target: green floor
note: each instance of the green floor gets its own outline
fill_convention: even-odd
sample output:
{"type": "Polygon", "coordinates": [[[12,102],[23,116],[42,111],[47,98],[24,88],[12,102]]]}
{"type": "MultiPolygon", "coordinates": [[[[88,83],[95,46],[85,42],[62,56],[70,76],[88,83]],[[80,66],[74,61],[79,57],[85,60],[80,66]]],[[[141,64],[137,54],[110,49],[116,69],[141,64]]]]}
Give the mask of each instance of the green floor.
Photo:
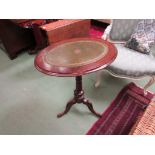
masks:
{"type": "MultiPolygon", "coordinates": [[[[56,135],[61,134],[69,135],[70,134],[74,135],[85,134],[92,125],[97,119],[95,116],[90,113],[86,106],[80,104],[73,106],[69,113],[63,117],[58,119],[56,115],[64,110],[66,103],[73,95],[73,91],[75,87],[75,83],[74,78],[68,77],[67,78],[47,76],[37,71],[34,67],[33,60],[34,62],[34,55],[28,55],[26,52],[20,55],[14,60],[11,61],[4,52],[0,50],[0,134],[52,134],[56,135]]],[[[117,78],[113,77],[106,73],[103,73],[102,79],[102,84],[100,88],[94,88],[95,73],[87,75],[83,76],[83,84],[86,96],[93,102],[94,107],[98,112],[102,113],[119,92],[121,88],[131,81],[117,78]]],[[[147,79],[146,80],[133,81],[143,87],[147,79]]],[[[148,89],[155,92],[155,88],[154,85],[148,89]]]]}

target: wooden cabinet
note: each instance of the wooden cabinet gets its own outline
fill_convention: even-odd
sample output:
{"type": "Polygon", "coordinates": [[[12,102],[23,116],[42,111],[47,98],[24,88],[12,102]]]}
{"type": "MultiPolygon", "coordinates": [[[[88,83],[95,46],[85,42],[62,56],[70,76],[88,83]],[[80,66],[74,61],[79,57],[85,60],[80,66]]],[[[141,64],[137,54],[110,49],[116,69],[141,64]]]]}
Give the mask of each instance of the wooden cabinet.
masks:
{"type": "Polygon", "coordinates": [[[60,41],[72,38],[81,37],[87,37],[89,36],[90,24],[90,20],[86,19],[63,19],[65,20],[60,20],[55,22],[44,25],[41,26],[41,29],[46,33],[48,40],[48,44],[51,44],[60,41]]]}
{"type": "Polygon", "coordinates": [[[28,49],[35,46],[35,40],[33,34],[33,33],[30,29],[22,27],[16,23],[13,22],[13,21],[6,19],[0,19],[0,39],[4,46],[6,51],[11,59],[12,59],[16,58],[18,53],[23,50],[28,49]]]}

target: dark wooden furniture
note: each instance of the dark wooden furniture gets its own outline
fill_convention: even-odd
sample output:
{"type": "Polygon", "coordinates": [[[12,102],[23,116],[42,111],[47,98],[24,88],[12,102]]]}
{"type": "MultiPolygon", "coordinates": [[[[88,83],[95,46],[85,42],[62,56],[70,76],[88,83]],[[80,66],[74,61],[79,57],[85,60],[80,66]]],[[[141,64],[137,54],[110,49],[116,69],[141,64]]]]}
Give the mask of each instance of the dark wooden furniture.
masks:
{"type": "Polygon", "coordinates": [[[59,20],[57,19],[14,19],[10,20],[6,19],[1,19],[0,22],[0,39],[2,42],[10,58],[13,59],[17,57],[18,53],[19,53],[24,50],[28,49],[29,54],[31,54],[35,53],[39,50],[49,45],[49,44],[64,40],[66,39],[78,37],[87,37],[89,34],[90,24],[90,20],[70,19],[59,20]]]}
{"type": "Polygon", "coordinates": [[[71,106],[77,103],[82,103],[88,106],[89,110],[94,114],[99,117],[102,116],[96,112],[95,111],[92,104],[89,100],[85,98],[84,93],[82,86],[82,75],[97,71],[105,67],[111,63],[116,57],[117,53],[116,48],[110,43],[106,41],[100,40],[102,39],[84,38],[77,38],[75,39],[71,39],[49,46],[43,50],[36,56],[35,61],[34,63],[36,68],[43,73],[54,76],[65,76],[63,77],[71,76],[75,77],[76,81],[76,88],[74,92],[74,96],[72,100],[70,100],[66,106],[66,107],[65,111],[57,115],[57,117],[61,117],[65,114],[70,110],[71,106]]]}
{"type": "Polygon", "coordinates": [[[18,53],[19,53],[24,50],[28,49],[28,53],[31,54],[38,52],[36,51],[43,48],[47,46],[47,41],[46,37],[42,32],[39,26],[57,21],[56,19],[1,19],[0,22],[0,39],[2,43],[5,48],[5,50],[8,54],[11,59],[13,59],[17,57],[18,53]]]}
{"type": "Polygon", "coordinates": [[[35,39],[33,33],[31,29],[25,28],[10,20],[6,19],[0,19],[0,39],[4,46],[6,50],[6,51],[11,59],[12,59],[16,58],[18,53],[23,50],[31,48],[35,46],[35,39]]]}

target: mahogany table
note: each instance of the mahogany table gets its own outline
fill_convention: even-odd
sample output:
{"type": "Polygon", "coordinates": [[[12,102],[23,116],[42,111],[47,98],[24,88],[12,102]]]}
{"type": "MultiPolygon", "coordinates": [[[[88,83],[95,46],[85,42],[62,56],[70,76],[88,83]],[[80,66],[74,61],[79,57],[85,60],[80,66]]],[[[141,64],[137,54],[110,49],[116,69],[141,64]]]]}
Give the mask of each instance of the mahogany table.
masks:
{"type": "Polygon", "coordinates": [[[35,63],[34,61],[35,66],[39,71],[48,75],[54,76],[67,77],[71,77],[69,76],[75,77],[76,83],[76,88],[74,92],[74,96],[73,99],[68,102],[65,109],[62,113],[58,114],[57,117],[61,117],[69,111],[72,106],[73,105],[77,103],[82,103],[86,105],[92,113],[99,117],[101,116],[100,114],[95,111],[92,104],[89,100],[85,98],[84,93],[82,86],[82,75],[97,71],[104,68],[111,63],[115,59],[117,55],[117,51],[114,45],[108,42],[101,39],[91,38],[76,38],[72,39],[66,40],[49,46],[41,51],[35,58],[35,63]]]}

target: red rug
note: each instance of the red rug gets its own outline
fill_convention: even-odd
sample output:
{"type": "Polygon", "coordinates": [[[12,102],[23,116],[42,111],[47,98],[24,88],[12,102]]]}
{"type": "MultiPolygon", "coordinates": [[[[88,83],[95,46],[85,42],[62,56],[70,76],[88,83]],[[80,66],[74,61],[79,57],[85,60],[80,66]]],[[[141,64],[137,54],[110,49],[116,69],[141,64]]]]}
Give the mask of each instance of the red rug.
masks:
{"type": "Polygon", "coordinates": [[[150,102],[153,96],[153,93],[149,92],[148,93],[145,97],[143,94],[143,89],[137,86],[133,83],[131,83],[129,84],[121,90],[117,97],[114,100],[107,109],[102,115],[102,116],[92,127],[88,132],[87,135],[125,135],[129,134],[130,131],[136,121],[139,114],[143,113],[150,102]]]}
{"type": "Polygon", "coordinates": [[[106,27],[96,26],[92,25],[90,29],[89,34],[91,37],[97,38],[101,38],[102,34],[103,35],[105,28],[106,27]]]}

